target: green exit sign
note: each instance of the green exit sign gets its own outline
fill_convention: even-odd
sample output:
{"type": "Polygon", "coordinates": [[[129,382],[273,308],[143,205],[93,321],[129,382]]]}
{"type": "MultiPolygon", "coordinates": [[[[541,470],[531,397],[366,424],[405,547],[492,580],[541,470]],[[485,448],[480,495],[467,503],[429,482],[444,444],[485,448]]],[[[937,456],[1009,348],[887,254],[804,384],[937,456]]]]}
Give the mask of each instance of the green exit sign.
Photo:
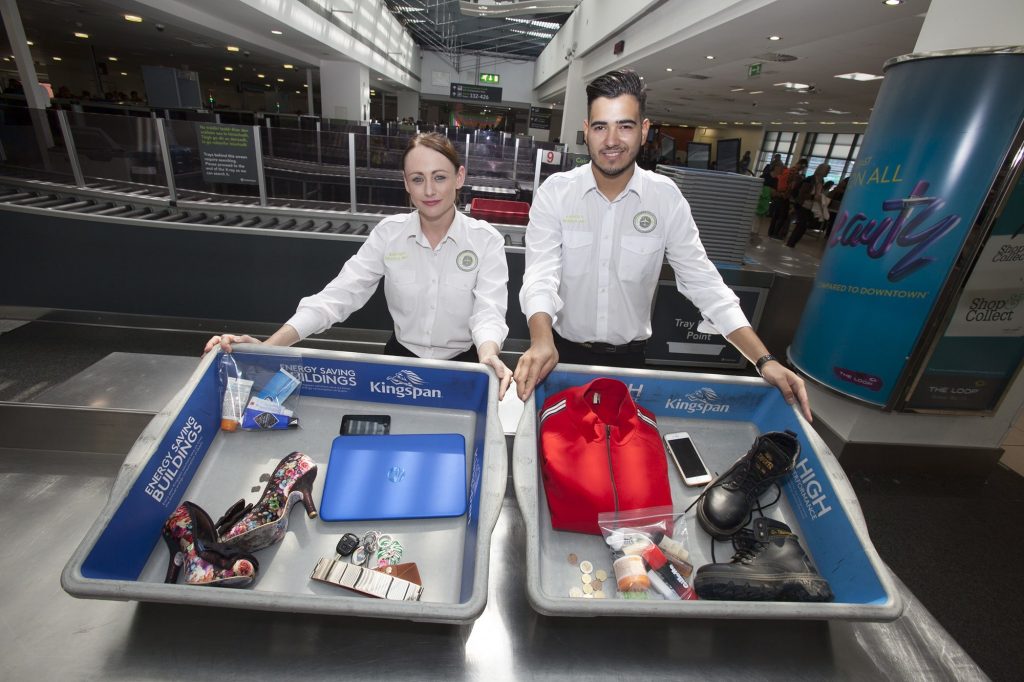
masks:
{"type": "Polygon", "coordinates": [[[753,77],[761,75],[763,63],[756,63],[754,64],[748,65],[748,77],[753,77]]]}
{"type": "Polygon", "coordinates": [[[481,73],[478,80],[482,83],[493,84],[500,84],[500,75],[497,74],[481,73]]]}

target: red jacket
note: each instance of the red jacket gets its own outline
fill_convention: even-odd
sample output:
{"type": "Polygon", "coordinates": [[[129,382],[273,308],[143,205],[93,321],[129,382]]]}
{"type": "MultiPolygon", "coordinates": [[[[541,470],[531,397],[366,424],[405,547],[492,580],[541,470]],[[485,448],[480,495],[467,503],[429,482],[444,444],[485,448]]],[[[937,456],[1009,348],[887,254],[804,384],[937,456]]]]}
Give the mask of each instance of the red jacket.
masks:
{"type": "Polygon", "coordinates": [[[598,378],[585,385],[564,390],[546,398],[540,417],[540,442],[542,475],[553,529],[602,534],[597,522],[597,513],[660,506],[671,506],[672,502],[667,472],[667,460],[654,415],[633,401],[625,384],[615,379],[598,378]]]}

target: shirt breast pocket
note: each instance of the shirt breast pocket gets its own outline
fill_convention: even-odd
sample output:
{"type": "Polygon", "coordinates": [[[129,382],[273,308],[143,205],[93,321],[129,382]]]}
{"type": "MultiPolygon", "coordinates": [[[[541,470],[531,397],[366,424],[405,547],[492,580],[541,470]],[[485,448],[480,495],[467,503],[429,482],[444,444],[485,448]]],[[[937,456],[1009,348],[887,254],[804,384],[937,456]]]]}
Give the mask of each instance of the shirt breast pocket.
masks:
{"type": "Polygon", "coordinates": [[[660,271],[664,252],[664,247],[661,240],[653,237],[633,236],[625,236],[621,238],[618,268],[619,279],[628,282],[636,282],[644,280],[653,271],[660,271]]]}
{"type": "Polygon", "coordinates": [[[395,313],[406,315],[412,315],[418,306],[421,294],[420,287],[417,281],[416,269],[407,263],[405,268],[393,267],[387,268],[385,272],[385,295],[393,317],[395,313]]]}
{"type": "Polygon", "coordinates": [[[562,232],[562,268],[564,276],[577,276],[587,271],[590,266],[592,246],[594,237],[592,233],[588,231],[571,230],[562,232]]]}
{"type": "Polygon", "coordinates": [[[466,324],[473,311],[474,297],[474,289],[477,279],[477,270],[467,273],[463,272],[449,273],[444,282],[440,296],[444,311],[439,311],[453,320],[459,320],[461,324],[466,324]]]}

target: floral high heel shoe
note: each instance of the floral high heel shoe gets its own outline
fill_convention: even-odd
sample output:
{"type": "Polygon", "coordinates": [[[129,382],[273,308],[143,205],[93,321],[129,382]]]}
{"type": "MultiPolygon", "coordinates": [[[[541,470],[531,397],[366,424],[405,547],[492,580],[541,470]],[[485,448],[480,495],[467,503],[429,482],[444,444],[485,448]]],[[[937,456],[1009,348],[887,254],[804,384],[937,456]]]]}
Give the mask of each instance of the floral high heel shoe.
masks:
{"type": "Polygon", "coordinates": [[[170,556],[165,583],[176,583],[180,569],[185,566],[185,584],[231,587],[240,587],[252,583],[258,570],[258,563],[255,558],[236,549],[226,547],[216,541],[216,532],[211,519],[203,509],[191,502],[186,501],[179,505],[164,524],[162,535],[170,552],[170,556]]]}
{"type": "Polygon", "coordinates": [[[221,543],[238,550],[252,552],[268,547],[282,539],[288,527],[288,517],[294,503],[301,500],[310,519],[318,516],[311,492],[317,473],[317,466],[308,456],[300,452],[293,452],[284,458],[277,466],[257,503],[246,505],[244,499],[237,502],[215,524],[221,543]]]}

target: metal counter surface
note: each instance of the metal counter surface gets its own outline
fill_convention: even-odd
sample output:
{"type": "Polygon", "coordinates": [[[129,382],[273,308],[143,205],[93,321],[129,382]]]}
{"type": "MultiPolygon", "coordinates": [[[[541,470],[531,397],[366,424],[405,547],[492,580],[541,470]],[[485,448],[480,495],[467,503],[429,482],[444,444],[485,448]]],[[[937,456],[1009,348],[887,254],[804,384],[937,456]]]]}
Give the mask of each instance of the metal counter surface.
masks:
{"type": "Polygon", "coordinates": [[[586,680],[659,679],[886,679],[969,680],[986,676],[900,582],[907,610],[894,623],[723,621],[544,617],[530,610],[525,594],[524,527],[510,485],[493,536],[488,606],[473,625],[457,626],[126,602],[79,600],[64,594],[58,581],[62,568],[103,505],[123,457],[0,448],[0,523],[6,550],[0,555],[0,600],[4,605],[0,652],[3,680],[163,680],[358,679],[530,680],[572,677],[586,680]]]}

